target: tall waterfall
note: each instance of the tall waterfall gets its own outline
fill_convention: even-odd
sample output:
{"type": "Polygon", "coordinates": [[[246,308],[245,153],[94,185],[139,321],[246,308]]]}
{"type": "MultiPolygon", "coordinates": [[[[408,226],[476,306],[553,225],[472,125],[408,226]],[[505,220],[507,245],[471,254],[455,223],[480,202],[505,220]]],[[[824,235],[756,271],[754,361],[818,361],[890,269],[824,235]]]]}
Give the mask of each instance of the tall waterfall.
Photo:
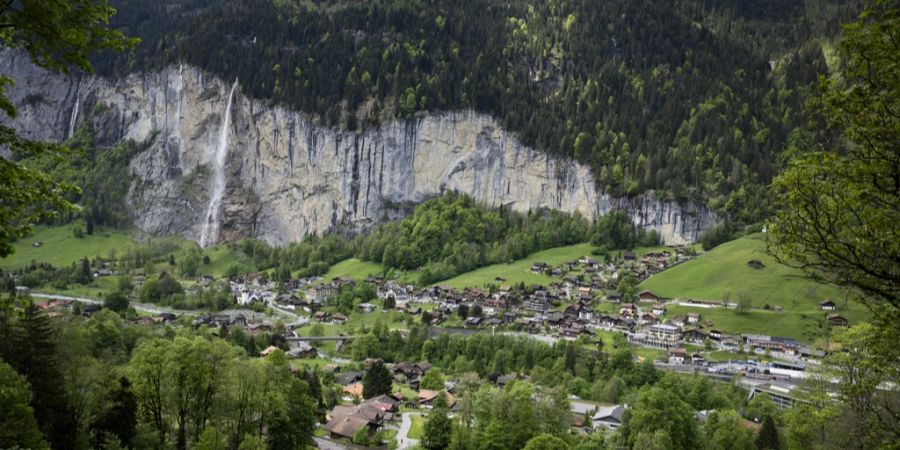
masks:
{"type": "Polygon", "coordinates": [[[74,135],[77,118],[79,110],[79,99],[76,95],[76,99],[69,123],[69,128],[68,137],[70,138],[74,135]]]}
{"type": "Polygon", "coordinates": [[[218,139],[218,143],[214,159],[214,171],[212,192],[201,231],[199,244],[204,248],[218,241],[219,227],[219,210],[226,186],[225,173],[225,167],[228,151],[228,139],[231,110],[234,92],[238,84],[236,79],[228,96],[227,103],[218,139]]]}

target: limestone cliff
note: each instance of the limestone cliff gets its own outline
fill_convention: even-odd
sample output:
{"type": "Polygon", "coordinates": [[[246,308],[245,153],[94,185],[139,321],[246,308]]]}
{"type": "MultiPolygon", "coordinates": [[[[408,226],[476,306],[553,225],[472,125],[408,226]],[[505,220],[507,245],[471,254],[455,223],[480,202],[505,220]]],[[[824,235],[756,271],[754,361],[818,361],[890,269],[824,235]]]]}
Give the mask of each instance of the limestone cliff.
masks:
{"type": "MultiPolygon", "coordinates": [[[[626,208],[637,225],[659,230],[668,244],[690,242],[716,219],[706,206],[660,201],[649,195],[620,200],[598,192],[590,169],[571,161],[557,159],[523,145],[488,116],[468,111],[426,114],[361,133],[335,131],[312,123],[305,115],[242,96],[238,88],[232,105],[225,170],[226,187],[220,210],[222,241],[250,235],[280,245],[313,233],[337,228],[360,229],[403,213],[409,206],[448,189],[466,192],[485,205],[508,205],[517,211],[548,207],[594,217],[615,208],[626,208]]],[[[91,114],[100,145],[107,146],[129,139],[149,144],[130,164],[135,178],[127,198],[137,227],[153,234],[179,234],[197,240],[211,193],[213,160],[231,83],[212,77],[195,68],[183,66],[111,80],[92,76],[60,76],[37,69],[25,58],[9,51],[0,53],[0,73],[11,75],[18,83],[9,93],[20,112],[13,125],[29,138],[61,142],[91,114]]]]}

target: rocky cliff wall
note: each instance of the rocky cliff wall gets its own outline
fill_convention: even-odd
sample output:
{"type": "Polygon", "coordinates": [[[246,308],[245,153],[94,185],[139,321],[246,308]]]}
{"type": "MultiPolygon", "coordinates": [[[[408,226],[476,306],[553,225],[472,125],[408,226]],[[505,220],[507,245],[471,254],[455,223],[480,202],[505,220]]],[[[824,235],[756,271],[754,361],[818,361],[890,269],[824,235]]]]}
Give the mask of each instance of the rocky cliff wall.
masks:
{"type": "MultiPolygon", "coordinates": [[[[693,242],[700,231],[715,222],[715,216],[705,206],[657,200],[651,195],[619,200],[598,192],[589,169],[574,162],[558,159],[524,145],[487,116],[468,111],[426,114],[361,133],[335,131],[312,123],[305,115],[243,96],[238,88],[232,105],[226,165],[226,189],[220,211],[221,224],[220,241],[251,235],[277,245],[338,227],[359,229],[396,216],[409,206],[448,189],[466,192],[485,205],[507,205],[519,211],[545,207],[579,213],[592,218],[616,208],[626,208],[635,224],[660,231],[667,244],[693,242]]],[[[210,76],[196,68],[179,66],[114,80],[91,76],[62,76],[41,71],[20,55],[5,51],[0,54],[0,73],[11,75],[18,84],[9,92],[20,113],[12,123],[25,137],[60,142],[91,116],[100,145],[111,146],[128,139],[147,143],[147,149],[134,158],[130,166],[135,177],[127,199],[137,228],[156,234],[179,234],[197,240],[211,192],[213,161],[231,83],[210,76]]]]}

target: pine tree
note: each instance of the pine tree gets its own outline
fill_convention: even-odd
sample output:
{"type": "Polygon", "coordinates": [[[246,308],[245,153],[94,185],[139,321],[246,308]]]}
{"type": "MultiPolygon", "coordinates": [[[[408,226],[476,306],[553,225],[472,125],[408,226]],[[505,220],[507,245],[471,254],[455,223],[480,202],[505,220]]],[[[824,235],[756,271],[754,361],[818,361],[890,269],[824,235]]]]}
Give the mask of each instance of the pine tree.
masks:
{"type": "Polygon", "coordinates": [[[761,428],[757,436],[756,445],[759,450],[778,450],[780,447],[780,443],[777,428],[771,416],[766,416],[762,423],[761,428]]]}
{"type": "Polygon", "coordinates": [[[64,389],[63,378],[58,365],[57,350],[50,321],[32,302],[28,304],[18,324],[19,331],[13,333],[13,343],[11,347],[15,350],[8,360],[19,373],[25,377],[31,385],[34,393],[31,404],[40,428],[54,449],[71,449],[76,441],[77,427],[64,389]]]}
{"type": "Polygon", "coordinates": [[[393,380],[389,371],[387,370],[382,361],[379,360],[373,364],[369,370],[367,370],[363,378],[363,397],[367,399],[384,394],[390,394],[393,380]]]}

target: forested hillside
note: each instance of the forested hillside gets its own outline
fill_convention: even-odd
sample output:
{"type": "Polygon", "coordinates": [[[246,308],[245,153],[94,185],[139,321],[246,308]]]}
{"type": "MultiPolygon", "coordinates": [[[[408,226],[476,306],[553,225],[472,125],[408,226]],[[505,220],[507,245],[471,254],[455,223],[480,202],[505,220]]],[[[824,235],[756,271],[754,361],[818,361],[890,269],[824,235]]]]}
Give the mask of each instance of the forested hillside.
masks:
{"type": "Polygon", "coordinates": [[[828,71],[826,54],[842,23],[856,17],[857,2],[831,0],[746,2],[725,0],[563,2],[556,0],[471,1],[381,0],[361,2],[292,0],[245,0],[237,2],[202,0],[117,0],[113,25],[144,39],[132,55],[99,57],[96,66],[104,75],[148,69],[181,62],[197,65],[227,79],[239,78],[242,92],[307,112],[325,125],[358,129],[427,110],[473,109],[492,114],[529,145],[590,164],[606,190],[622,196],[655,189],[675,197],[710,201],[747,224],[761,219],[763,188],[783,164],[785,153],[795,154],[823,137],[799,130],[809,120],[802,110],[819,74],[828,71]]]}

